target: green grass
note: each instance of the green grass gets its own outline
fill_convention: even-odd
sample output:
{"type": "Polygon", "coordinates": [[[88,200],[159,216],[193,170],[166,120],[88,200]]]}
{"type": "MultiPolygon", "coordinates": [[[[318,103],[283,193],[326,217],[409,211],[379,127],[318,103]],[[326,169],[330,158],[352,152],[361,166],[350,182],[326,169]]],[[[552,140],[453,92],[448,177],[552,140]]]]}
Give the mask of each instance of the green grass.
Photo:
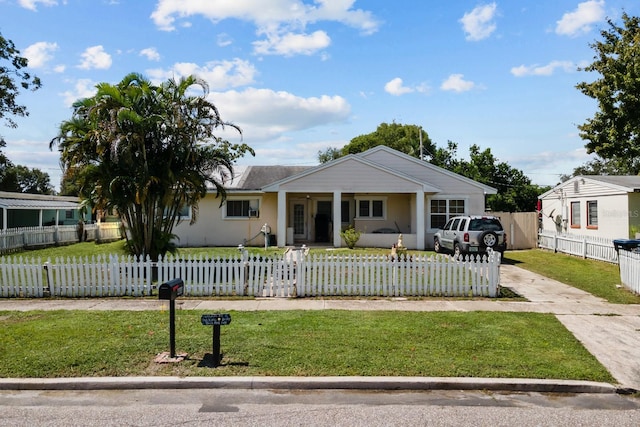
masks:
{"type": "MultiPolygon", "coordinates": [[[[124,240],[102,244],[87,242],[64,246],[58,246],[32,250],[28,250],[6,255],[6,257],[15,257],[40,258],[45,259],[59,257],[81,257],[112,254],[121,255],[126,255],[124,240]]],[[[179,249],[174,256],[178,257],[195,256],[222,257],[239,255],[238,247],[186,247],[179,249]]],[[[327,253],[343,255],[347,254],[390,255],[390,249],[384,248],[357,248],[353,249],[343,248],[310,248],[310,253],[327,253]]],[[[270,247],[266,249],[262,247],[246,247],[247,251],[251,254],[260,255],[270,255],[283,254],[286,249],[275,247],[270,247]]],[[[408,254],[431,254],[434,252],[424,251],[408,251],[408,254]]]]}
{"type": "Polygon", "coordinates": [[[407,312],[327,311],[231,312],[232,323],[222,327],[221,344],[223,355],[222,366],[212,369],[209,355],[212,351],[212,327],[200,324],[201,312],[179,310],[176,315],[176,351],[189,353],[188,359],[178,364],[158,364],[153,361],[155,354],[169,350],[168,311],[114,312],[77,311],[29,312],[0,312],[0,377],[59,377],[148,375],[211,376],[323,376],[327,375],[485,377],[574,379],[613,382],[613,378],[552,315],[532,313],[445,312],[425,313],[407,312]]]}
{"type": "Polygon", "coordinates": [[[603,298],[612,303],[627,304],[640,304],[640,296],[634,294],[623,287],[618,287],[620,283],[619,265],[593,260],[583,259],[578,257],[537,249],[532,250],[512,251],[506,252],[505,262],[542,275],[590,293],[595,296],[603,298]]]}

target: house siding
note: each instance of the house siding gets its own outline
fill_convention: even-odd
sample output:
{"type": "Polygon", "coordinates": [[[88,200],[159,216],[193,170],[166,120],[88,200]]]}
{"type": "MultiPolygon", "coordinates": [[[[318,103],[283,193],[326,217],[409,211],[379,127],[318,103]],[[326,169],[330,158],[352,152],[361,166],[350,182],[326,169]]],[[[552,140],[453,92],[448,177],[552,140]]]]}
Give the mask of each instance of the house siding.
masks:
{"type": "Polygon", "coordinates": [[[264,239],[260,232],[262,227],[266,222],[271,228],[272,234],[276,233],[277,194],[249,193],[241,194],[230,194],[229,197],[240,199],[261,199],[260,206],[260,216],[256,218],[228,219],[223,217],[224,207],[220,208],[220,198],[215,198],[215,194],[209,194],[200,201],[197,223],[190,225],[189,220],[181,221],[174,229],[174,234],[181,236],[177,242],[179,246],[187,247],[210,246],[236,246],[243,243],[247,240],[254,238],[249,244],[255,246],[264,246],[264,239]]]}
{"type": "Polygon", "coordinates": [[[584,236],[602,237],[614,239],[619,238],[628,238],[630,224],[629,219],[633,209],[628,204],[633,202],[628,193],[616,187],[608,186],[592,180],[576,177],[564,183],[541,197],[542,205],[542,228],[549,231],[584,236]],[[587,202],[597,201],[598,223],[597,228],[587,226],[587,202]],[[572,203],[578,203],[580,211],[580,224],[571,224],[572,203]]]}
{"type": "Polygon", "coordinates": [[[347,160],[326,169],[316,171],[313,173],[288,182],[280,186],[280,189],[289,192],[331,192],[335,191],[350,192],[368,192],[375,191],[376,193],[393,192],[401,193],[414,192],[422,188],[420,184],[393,174],[382,169],[377,169],[356,160],[347,160]]]}
{"type": "MultiPolygon", "coordinates": [[[[389,155],[389,153],[384,151],[377,151],[364,156],[365,158],[375,162],[382,162],[388,167],[395,170],[399,170],[408,175],[420,181],[427,182],[433,186],[441,189],[446,190],[447,194],[455,195],[480,194],[484,196],[484,191],[476,184],[470,183],[453,174],[448,173],[444,170],[426,162],[421,163],[412,161],[397,155],[389,155]]],[[[481,210],[484,211],[484,205],[481,210]]]]}

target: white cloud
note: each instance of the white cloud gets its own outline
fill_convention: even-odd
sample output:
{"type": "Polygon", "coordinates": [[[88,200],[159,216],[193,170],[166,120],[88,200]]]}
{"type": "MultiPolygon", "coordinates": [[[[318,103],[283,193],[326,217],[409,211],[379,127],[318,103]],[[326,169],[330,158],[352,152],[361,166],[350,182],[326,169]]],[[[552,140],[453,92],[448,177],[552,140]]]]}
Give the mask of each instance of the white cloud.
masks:
{"type": "Polygon", "coordinates": [[[93,96],[97,91],[96,87],[96,83],[89,79],[80,79],[75,82],[73,91],[66,91],[60,94],[63,96],[65,106],[70,107],[75,101],[93,96]]]}
{"type": "Polygon", "coordinates": [[[18,0],[18,4],[24,8],[34,11],[37,11],[37,7],[38,3],[39,3],[45,6],[53,6],[57,5],[57,1],[55,0],[18,0]]]}
{"type": "Polygon", "coordinates": [[[236,91],[218,92],[210,94],[210,100],[220,109],[223,119],[232,121],[242,127],[246,140],[267,140],[281,137],[286,132],[308,129],[332,123],[343,122],[349,117],[351,108],[347,101],[342,97],[325,95],[318,97],[303,98],[287,92],[267,89],[248,88],[242,91],[236,91]]]}
{"type": "Polygon", "coordinates": [[[148,60],[153,61],[158,61],[162,58],[156,48],[152,47],[147,48],[143,49],[140,51],[140,55],[146,57],[148,60]]]}
{"type": "Polygon", "coordinates": [[[231,45],[233,42],[232,38],[227,34],[226,33],[222,33],[217,36],[216,40],[216,44],[220,47],[225,47],[231,45]]]}
{"type": "Polygon", "coordinates": [[[578,5],[575,11],[565,13],[558,22],[557,20],[556,33],[560,35],[576,36],[582,33],[588,33],[591,29],[591,24],[601,21],[605,18],[605,12],[604,8],[605,4],[605,0],[589,0],[578,5]]]}
{"type": "Polygon", "coordinates": [[[307,25],[320,22],[337,22],[358,29],[366,35],[376,32],[380,24],[371,12],[353,8],[355,0],[316,0],[312,3],[306,3],[301,0],[274,0],[261,3],[259,8],[251,1],[227,0],[188,2],[181,0],[159,0],[151,16],[156,26],[165,31],[174,31],[176,20],[198,15],[204,16],[215,23],[227,19],[236,19],[254,23],[257,35],[266,35],[266,40],[260,40],[254,43],[256,52],[261,53],[289,55],[296,54],[310,54],[329,45],[330,39],[325,31],[319,30],[311,34],[305,32],[307,25]]]}
{"type": "Polygon", "coordinates": [[[396,96],[400,96],[409,93],[417,92],[422,93],[428,93],[430,89],[427,84],[422,84],[410,87],[404,85],[403,79],[396,77],[385,84],[384,88],[386,92],[392,95],[396,96]]]}
{"type": "Polygon", "coordinates": [[[394,96],[398,96],[409,93],[414,92],[412,88],[407,87],[403,85],[403,81],[401,78],[397,77],[386,83],[384,88],[386,92],[394,96]]]}
{"type": "Polygon", "coordinates": [[[440,88],[445,91],[454,91],[459,93],[464,92],[471,90],[477,86],[473,82],[465,80],[463,74],[452,74],[441,84],[440,88]]]}
{"type": "Polygon", "coordinates": [[[255,53],[265,55],[275,55],[290,56],[302,54],[305,55],[310,55],[329,46],[332,41],[324,31],[318,30],[311,34],[301,34],[289,33],[281,35],[275,34],[268,34],[266,40],[261,40],[253,42],[255,53]]]}
{"type": "Polygon", "coordinates": [[[107,69],[111,67],[112,61],[111,56],[105,52],[102,45],[99,45],[87,48],[81,55],[83,59],[78,68],[85,69],[107,69]]]}
{"type": "Polygon", "coordinates": [[[567,73],[575,71],[577,68],[576,64],[570,61],[553,61],[548,64],[540,66],[536,64],[529,66],[521,65],[517,67],[512,67],[511,72],[515,77],[532,76],[551,76],[557,69],[561,69],[567,73]]]}
{"type": "Polygon", "coordinates": [[[466,39],[472,41],[478,41],[487,38],[494,32],[497,27],[494,21],[497,11],[497,4],[493,2],[494,3],[478,6],[470,12],[464,14],[460,21],[466,34],[466,39]]]}
{"type": "Polygon", "coordinates": [[[167,70],[159,69],[146,70],[147,75],[153,80],[160,81],[166,80],[175,77],[176,79],[190,75],[194,75],[205,80],[208,84],[211,90],[223,90],[234,87],[246,86],[254,82],[257,71],[253,64],[247,61],[237,58],[230,61],[216,61],[208,62],[203,66],[193,63],[175,63],[172,68],[167,70]]]}
{"type": "Polygon", "coordinates": [[[52,53],[58,49],[58,45],[56,43],[42,42],[37,42],[27,47],[24,51],[24,57],[28,59],[28,63],[29,67],[34,68],[41,68],[45,66],[47,62],[51,60],[53,57],[52,53]]]}

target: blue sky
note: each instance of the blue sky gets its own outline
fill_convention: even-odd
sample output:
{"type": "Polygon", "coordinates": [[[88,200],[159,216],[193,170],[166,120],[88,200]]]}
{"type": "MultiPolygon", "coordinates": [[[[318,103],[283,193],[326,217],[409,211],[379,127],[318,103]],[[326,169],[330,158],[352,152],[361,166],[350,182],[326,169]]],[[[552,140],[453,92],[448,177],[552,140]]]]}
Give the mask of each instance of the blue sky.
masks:
{"type": "MultiPolygon", "coordinates": [[[[47,148],[61,121],[71,118],[71,102],[93,94],[95,83],[120,81],[128,72],[140,72],[156,82],[193,73],[210,83],[210,99],[218,106],[224,119],[242,127],[245,142],[256,150],[256,156],[240,159],[239,164],[282,165],[315,165],[318,151],[347,144],[355,136],[373,132],[382,121],[421,125],[436,145],[445,147],[448,140],[458,143],[460,156],[467,157],[471,144],[490,149],[497,158],[523,171],[536,184],[551,185],[589,159],[576,127],[594,114],[597,104],[574,88],[577,83],[595,78],[578,68],[591,62],[595,53],[588,45],[600,39],[599,31],[607,28],[606,19],[619,21],[621,14],[640,15],[638,0],[559,0],[445,1],[371,0],[0,0],[0,31],[29,59],[30,71],[42,79],[43,89],[21,95],[18,100],[30,110],[30,117],[17,119],[18,129],[0,128],[7,143],[4,153],[14,162],[47,171],[54,186],[60,184],[59,154],[47,148]]],[[[222,135],[236,141],[236,134],[222,135]]]]}

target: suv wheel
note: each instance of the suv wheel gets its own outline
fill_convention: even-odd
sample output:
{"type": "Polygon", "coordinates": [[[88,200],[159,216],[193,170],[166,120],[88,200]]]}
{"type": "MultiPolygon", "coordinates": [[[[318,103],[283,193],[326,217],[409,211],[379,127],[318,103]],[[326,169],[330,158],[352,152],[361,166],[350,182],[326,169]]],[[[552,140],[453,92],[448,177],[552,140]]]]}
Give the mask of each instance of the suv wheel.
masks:
{"type": "Polygon", "coordinates": [[[491,231],[487,231],[482,234],[479,239],[482,245],[488,248],[493,248],[497,245],[498,241],[498,238],[495,232],[491,231]]]}
{"type": "Polygon", "coordinates": [[[455,243],[454,246],[454,252],[453,254],[455,258],[461,258],[462,254],[462,252],[459,244],[457,243],[455,243]]]}
{"type": "Polygon", "coordinates": [[[438,238],[435,238],[434,241],[434,250],[436,253],[440,253],[442,250],[442,248],[440,242],[438,238]]]}

